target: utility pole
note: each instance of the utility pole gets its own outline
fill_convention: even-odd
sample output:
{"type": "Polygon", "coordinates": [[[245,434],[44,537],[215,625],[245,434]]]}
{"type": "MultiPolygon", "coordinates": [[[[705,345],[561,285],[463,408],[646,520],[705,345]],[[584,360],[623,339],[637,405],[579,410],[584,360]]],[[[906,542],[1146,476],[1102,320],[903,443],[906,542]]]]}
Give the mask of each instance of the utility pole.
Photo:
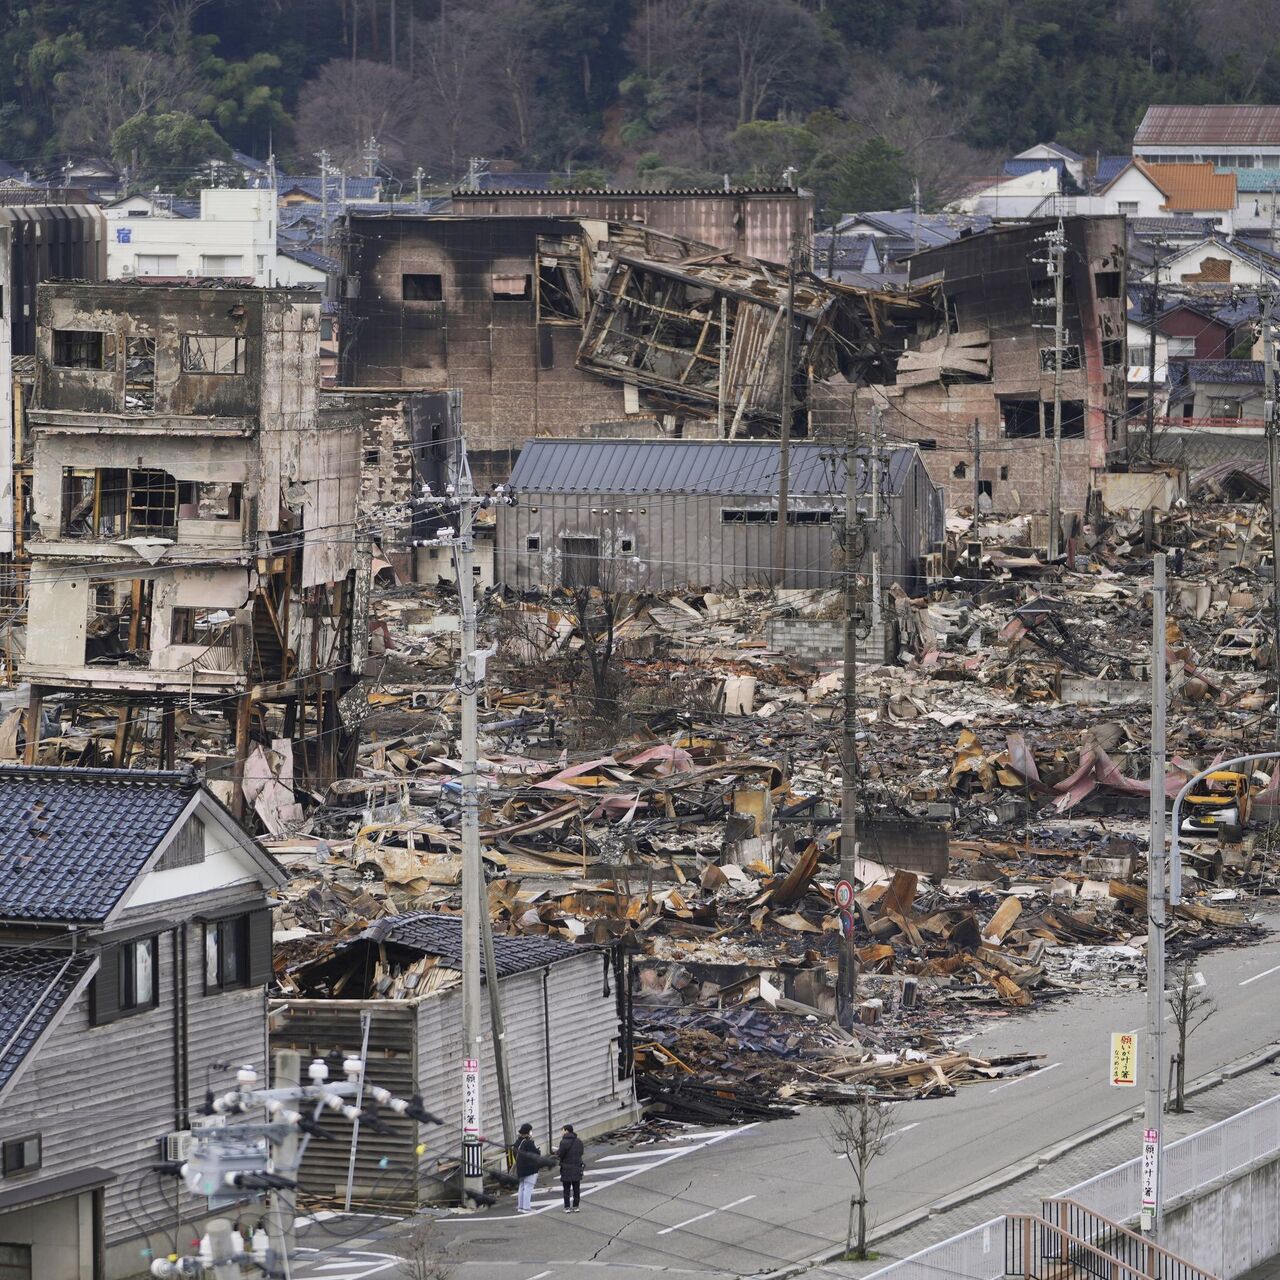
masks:
{"type": "Polygon", "coordinates": [[[1275,748],[1280,752],[1280,455],[1277,417],[1276,354],[1273,317],[1278,295],[1272,290],[1266,298],[1262,316],[1265,368],[1264,397],[1265,426],[1268,449],[1272,567],[1272,662],[1274,677],[1274,690],[1277,702],[1275,722],[1275,748]]]}
{"type": "Polygon", "coordinates": [[[1161,1231],[1163,1182],[1163,1146],[1161,1135],[1163,1111],[1165,1046],[1164,1017],[1166,903],[1165,898],[1165,860],[1166,656],[1166,566],[1164,553],[1156,553],[1153,564],[1151,684],[1150,829],[1147,865],[1147,910],[1148,914],[1147,971],[1148,1070],[1145,1109],[1144,1166],[1152,1171],[1144,1177],[1142,1226],[1156,1240],[1161,1231]]]}
{"type": "Polygon", "coordinates": [[[1050,510],[1048,551],[1050,560],[1056,559],[1061,551],[1061,506],[1062,472],[1061,468],[1062,368],[1064,341],[1064,262],[1065,236],[1062,220],[1058,219],[1056,230],[1050,236],[1052,268],[1055,284],[1055,336],[1053,382],[1053,471],[1050,510]]]}
{"type": "MultiPolygon", "coordinates": [[[[856,442],[856,429],[851,415],[846,428],[845,454],[846,476],[843,573],[844,615],[843,672],[844,698],[841,749],[842,784],[841,801],[840,877],[852,884],[855,879],[857,852],[857,808],[859,796],[857,745],[857,628],[861,618],[856,572],[861,540],[857,493],[858,489],[856,442]]],[[[836,999],[838,1024],[847,1028],[853,1025],[857,1000],[857,958],[853,912],[848,912],[848,933],[840,950],[836,999]]]]}
{"type": "Polygon", "coordinates": [[[793,407],[793,389],[792,376],[795,281],[798,259],[797,245],[793,239],[790,247],[782,349],[781,431],[775,562],[773,581],[774,589],[781,589],[785,582],[788,533],[789,460],[793,407]]]}
{"type": "Polygon", "coordinates": [[[881,475],[881,407],[877,401],[871,408],[871,444],[869,457],[870,517],[873,527],[873,541],[871,551],[871,612],[873,633],[881,644],[876,661],[884,661],[883,635],[881,631],[881,528],[880,521],[881,475]]]}
{"type": "Polygon", "coordinates": [[[722,294],[720,300],[720,313],[718,355],[717,438],[721,440],[725,439],[726,411],[727,316],[727,295],[722,294]]]}
{"type": "MultiPolygon", "coordinates": [[[[287,1274],[287,1262],[296,1239],[296,1207],[297,1187],[290,1190],[276,1188],[271,1191],[265,1225],[268,1238],[267,1266],[277,1273],[287,1274]]],[[[281,1050],[275,1055],[273,1088],[279,1090],[297,1090],[301,1081],[301,1057],[296,1050],[281,1050]]],[[[299,1161],[299,1135],[295,1129],[275,1145],[273,1155],[275,1166],[283,1170],[296,1171],[299,1161]]]]}
{"type": "Polygon", "coordinates": [[[366,142],[363,155],[366,167],[366,177],[374,178],[380,151],[376,138],[372,134],[366,142]]]}
{"type": "Polygon", "coordinates": [[[422,185],[425,174],[424,169],[419,165],[415,170],[414,174],[415,186],[415,208],[417,212],[421,212],[422,206],[422,185]]]}
{"type": "Polygon", "coordinates": [[[1156,353],[1159,317],[1160,255],[1157,246],[1153,270],[1153,287],[1150,302],[1149,318],[1150,324],[1150,342],[1148,366],[1148,390],[1146,406],[1146,450],[1149,463],[1154,463],[1155,434],[1154,423],[1156,359],[1156,353]]]}
{"type": "Polygon", "coordinates": [[[975,416],[973,423],[974,482],[973,491],[973,515],[971,540],[973,544],[972,560],[976,578],[981,562],[980,498],[981,494],[980,479],[981,456],[979,419],[975,416]]]}
{"type": "Polygon", "coordinates": [[[328,189],[328,184],[330,153],[323,149],[316,155],[320,161],[322,216],[321,220],[323,253],[328,257],[329,249],[328,189]]]}

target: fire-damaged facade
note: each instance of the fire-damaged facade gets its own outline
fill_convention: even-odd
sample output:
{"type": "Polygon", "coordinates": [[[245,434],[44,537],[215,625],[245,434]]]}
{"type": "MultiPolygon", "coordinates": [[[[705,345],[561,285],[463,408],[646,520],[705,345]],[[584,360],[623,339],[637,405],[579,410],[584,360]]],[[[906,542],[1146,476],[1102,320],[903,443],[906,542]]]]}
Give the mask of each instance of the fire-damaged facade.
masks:
{"type": "Polygon", "coordinates": [[[810,381],[829,376],[855,381],[892,376],[891,336],[905,319],[908,331],[929,308],[908,297],[864,291],[798,272],[792,297],[785,267],[738,259],[711,245],[667,235],[638,224],[551,217],[352,216],[349,222],[341,378],[348,388],[459,390],[472,469],[481,483],[507,479],[523,441],[531,436],[640,438],[778,436],[784,399],[784,359],[789,347],[793,426],[797,435],[808,430],[810,381]],[[790,343],[784,317],[792,307],[790,343]]]}
{"type": "MultiPolygon", "coordinates": [[[[36,397],[25,418],[34,444],[27,655],[21,673],[32,685],[29,725],[39,726],[41,702],[51,697],[106,700],[119,715],[113,762],[128,764],[131,732],[157,712],[165,767],[171,767],[175,710],[204,707],[234,726],[234,757],[213,784],[242,781],[255,736],[263,739],[265,704],[284,705],[284,737],[309,743],[299,764],[302,776],[318,782],[336,775],[343,737],[337,703],[360,669],[367,640],[358,593],[367,579],[357,572],[356,507],[360,480],[358,426],[350,414],[320,411],[318,401],[320,298],[306,290],[51,283],[39,289],[36,397]]],[[[38,733],[28,732],[27,761],[38,759],[38,733]]],[[[238,808],[242,798],[238,786],[223,793],[238,808]]]]}
{"type": "MultiPolygon", "coordinates": [[[[934,480],[945,487],[948,506],[971,506],[977,493],[984,507],[1000,513],[1047,511],[1053,474],[1055,283],[1047,268],[1046,237],[1057,221],[1043,220],[988,230],[915,255],[910,260],[911,291],[932,289],[937,310],[900,357],[892,383],[857,390],[858,412],[865,422],[873,405],[881,407],[886,437],[918,442],[934,480]],[[981,458],[975,478],[975,422],[981,458]]],[[[1126,456],[1125,233],[1122,217],[1065,218],[1064,327],[1061,379],[1063,512],[1083,510],[1098,473],[1126,456]]],[[[849,410],[849,390],[829,384],[818,417],[829,432],[838,433],[849,410]]]]}

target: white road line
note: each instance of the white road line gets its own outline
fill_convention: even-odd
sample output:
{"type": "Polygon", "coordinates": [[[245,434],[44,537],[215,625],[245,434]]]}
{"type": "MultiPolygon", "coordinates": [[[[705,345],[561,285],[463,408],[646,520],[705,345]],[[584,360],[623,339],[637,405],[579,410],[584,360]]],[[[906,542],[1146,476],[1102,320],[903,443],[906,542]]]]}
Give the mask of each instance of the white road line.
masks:
{"type": "Polygon", "coordinates": [[[1243,986],[1248,985],[1260,979],[1280,971],[1280,965],[1277,966],[1255,975],[1238,983],[1239,986],[1243,986]]]}
{"type": "Polygon", "coordinates": [[[553,1274],[552,1270],[548,1269],[540,1272],[529,1278],[529,1280],[544,1280],[544,1278],[552,1275],[553,1274]]]}
{"type": "Polygon", "coordinates": [[[593,1163],[597,1165],[612,1162],[629,1161],[633,1162],[639,1159],[643,1162],[648,1163],[650,1159],[659,1160],[669,1156],[672,1152],[663,1150],[651,1153],[651,1157],[647,1157],[646,1153],[629,1152],[624,1154],[609,1155],[596,1158],[593,1163]]]}
{"type": "MultiPolygon", "coordinates": [[[[885,1140],[905,1133],[917,1127],[922,1122],[915,1122],[891,1131],[884,1135],[885,1140]]],[[[848,1153],[839,1153],[836,1158],[844,1160],[848,1158],[848,1153]]]]}
{"type": "Polygon", "coordinates": [[[730,1209],[754,1199],[756,1195],[748,1195],[719,1208],[710,1210],[678,1224],[659,1230],[656,1234],[663,1235],[673,1232],[710,1217],[716,1213],[730,1209]]]}
{"type": "Polygon", "coordinates": [[[1024,1082],[1053,1070],[1062,1065],[1061,1063],[1055,1063],[1038,1070],[1025,1074],[989,1090],[992,1093],[1024,1082]]]}

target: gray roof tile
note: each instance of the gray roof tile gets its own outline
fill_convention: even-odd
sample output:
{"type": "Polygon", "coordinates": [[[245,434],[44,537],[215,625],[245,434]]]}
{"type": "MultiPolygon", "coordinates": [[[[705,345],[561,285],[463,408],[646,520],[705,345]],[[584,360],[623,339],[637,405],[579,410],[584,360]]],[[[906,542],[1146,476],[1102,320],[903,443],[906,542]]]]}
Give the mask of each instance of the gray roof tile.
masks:
{"type": "MultiPolygon", "coordinates": [[[[377,922],[355,939],[390,943],[412,948],[426,954],[438,956],[445,967],[461,970],[462,964],[462,917],[435,912],[424,912],[414,915],[386,918],[377,922]]],[[[556,963],[595,948],[591,944],[573,943],[555,937],[537,935],[505,936],[495,935],[493,940],[495,960],[500,978],[556,963]]]]}
{"type": "Polygon", "coordinates": [[[86,973],[94,957],[89,953],[74,954],[65,950],[23,947],[19,948],[0,948],[0,1092],[5,1087],[86,973]]]}
{"type": "Polygon", "coordinates": [[[95,923],[105,921],[192,798],[198,783],[193,774],[182,772],[0,766],[0,919],[95,923]]]}

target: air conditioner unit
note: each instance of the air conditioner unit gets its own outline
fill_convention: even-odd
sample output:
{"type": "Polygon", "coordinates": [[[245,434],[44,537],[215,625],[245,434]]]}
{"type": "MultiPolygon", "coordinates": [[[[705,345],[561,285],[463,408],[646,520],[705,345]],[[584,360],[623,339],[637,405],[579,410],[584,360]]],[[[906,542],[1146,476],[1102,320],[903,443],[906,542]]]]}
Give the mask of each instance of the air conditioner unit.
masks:
{"type": "Polygon", "coordinates": [[[162,1140],[163,1148],[163,1159],[167,1162],[185,1162],[190,1156],[193,1145],[193,1133],[189,1130],[181,1130],[166,1134],[162,1140]]]}

